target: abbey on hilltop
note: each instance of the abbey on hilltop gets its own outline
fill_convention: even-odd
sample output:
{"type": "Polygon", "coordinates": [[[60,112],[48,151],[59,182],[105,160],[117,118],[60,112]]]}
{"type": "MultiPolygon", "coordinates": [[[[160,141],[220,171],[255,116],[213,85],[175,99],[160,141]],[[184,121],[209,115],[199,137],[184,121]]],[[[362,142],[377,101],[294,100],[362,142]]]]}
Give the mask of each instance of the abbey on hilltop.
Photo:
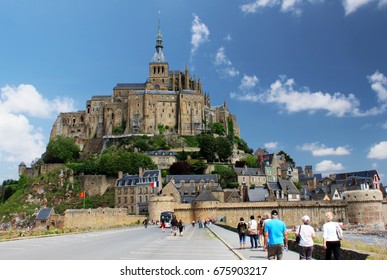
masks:
{"type": "Polygon", "coordinates": [[[50,137],[52,139],[59,135],[74,138],[81,147],[87,140],[114,135],[149,134],[158,134],[162,131],[167,134],[188,135],[195,135],[209,129],[212,123],[223,123],[227,133],[229,128],[234,130],[234,135],[240,137],[240,131],[235,116],[230,113],[226,102],[219,106],[210,106],[210,96],[203,92],[201,81],[195,77],[191,77],[187,65],[184,72],[179,70],[170,70],[169,65],[163,52],[163,42],[159,25],[156,43],[156,50],[152,59],[149,64],[149,75],[145,83],[119,83],[114,87],[112,95],[102,96],[94,96],[86,102],[86,110],[76,112],[60,113],[53,126],[50,137]]]}

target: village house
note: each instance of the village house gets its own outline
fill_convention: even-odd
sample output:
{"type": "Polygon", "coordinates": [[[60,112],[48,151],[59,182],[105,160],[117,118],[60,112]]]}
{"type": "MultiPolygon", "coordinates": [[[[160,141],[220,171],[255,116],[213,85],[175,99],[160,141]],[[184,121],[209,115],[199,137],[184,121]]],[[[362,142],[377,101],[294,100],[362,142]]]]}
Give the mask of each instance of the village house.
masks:
{"type": "Polygon", "coordinates": [[[127,208],[129,213],[134,214],[143,214],[148,212],[148,205],[150,196],[158,194],[161,192],[162,187],[161,170],[144,170],[141,168],[139,168],[139,174],[133,175],[128,174],[119,176],[115,188],[115,208],[127,208]]]}

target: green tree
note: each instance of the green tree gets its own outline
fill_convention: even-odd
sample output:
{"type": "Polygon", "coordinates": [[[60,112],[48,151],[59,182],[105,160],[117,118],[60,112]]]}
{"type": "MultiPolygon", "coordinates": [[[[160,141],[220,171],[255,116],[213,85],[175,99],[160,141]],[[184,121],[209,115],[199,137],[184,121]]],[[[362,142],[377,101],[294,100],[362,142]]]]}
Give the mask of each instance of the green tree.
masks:
{"type": "Polygon", "coordinates": [[[207,169],[208,164],[207,166],[206,162],[202,159],[192,159],[188,161],[191,167],[191,172],[195,174],[204,174],[206,169],[207,169]]]}
{"type": "Polygon", "coordinates": [[[249,148],[247,144],[244,140],[240,138],[235,136],[234,139],[234,143],[237,143],[238,147],[238,149],[242,150],[247,153],[252,154],[253,152],[254,151],[250,148],[249,148]]]}
{"type": "Polygon", "coordinates": [[[219,137],[215,138],[215,148],[219,158],[221,162],[223,162],[228,161],[228,160],[231,156],[233,151],[232,146],[232,145],[228,139],[223,137],[219,137]]]}
{"type": "Polygon", "coordinates": [[[215,147],[216,149],[215,142],[215,138],[211,135],[201,135],[199,139],[199,146],[200,150],[199,152],[199,156],[207,160],[207,162],[213,162],[215,158],[215,147]]]}
{"type": "Polygon", "coordinates": [[[75,144],[74,139],[70,138],[66,138],[62,136],[59,136],[54,139],[50,140],[46,148],[46,151],[43,157],[46,163],[67,163],[75,160],[79,158],[80,152],[79,146],[75,144]]]}
{"type": "Polygon", "coordinates": [[[118,174],[119,168],[117,162],[117,156],[111,153],[103,153],[100,158],[99,161],[98,165],[99,173],[101,174],[105,174],[109,176],[113,176],[118,174]]]}
{"type": "Polygon", "coordinates": [[[226,166],[220,165],[216,165],[214,174],[215,173],[218,174],[220,178],[219,179],[220,183],[223,188],[230,186],[233,182],[237,182],[237,176],[234,170],[233,169],[226,166]]]}
{"type": "Polygon", "coordinates": [[[118,167],[120,167],[120,170],[124,172],[125,173],[134,174],[138,174],[139,170],[140,167],[149,170],[153,170],[157,169],[157,167],[149,156],[145,154],[126,152],[128,153],[122,153],[119,158],[118,161],[118,167]]]}
{"type": "Polygon", "coordinates": [[[235,137],[234,130],[234,123],[231,117],[229,116],[227,121],[228,125],[228,138],[233,142],[235,137]]]}
{"type": "Polygon", "coordinates": [[[215,122],[217,123],[213,123],[211,127],[211,132],[215,134],[221,135],[225,135],[226,133],[226,131],[224,125],[221,123],[215,122]]]}
{"type": "Polygon", "coordinates": [[[257,157],[256,157],[252,155],[248,155],[243,158],[244,163],[245,161],[247,165],[247,167],[251,168],[255,168],[258,167],[258,162],[257,157]]]}
{"type": "Polygon", "coordinates": [[[174,175],[183,175],[190,174],[191,172],[191,167],[189,163],[185,161],[181,161],[179,162],[175,162],[170,166],[169,170],[169,174],[174,175]]]}

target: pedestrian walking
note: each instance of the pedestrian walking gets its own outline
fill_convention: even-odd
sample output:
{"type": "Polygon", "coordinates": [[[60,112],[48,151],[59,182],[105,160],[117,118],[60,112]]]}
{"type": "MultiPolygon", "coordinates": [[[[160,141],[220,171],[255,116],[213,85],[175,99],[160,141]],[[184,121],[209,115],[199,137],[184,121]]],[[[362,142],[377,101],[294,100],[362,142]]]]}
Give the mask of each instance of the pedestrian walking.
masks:
{"type": "Polygon", "coordinates": [[[250,220],[248,223],[248,234],[250,238],[251,248],[258,248],[258,224],[256,220],[255,219],[254,215],[252,215],[250,216],[250,220]]]}
{"type": "Polygon", "coordinates": [[[173,215],[171,222],[171,229],[174,236],[178,235],[177,234],[177,229],[178,223],[177,219],[175,215],[173,215]]]}
{"type": "Polygon", "coordinates": [[[165,232],[166,225],[165,220],[162,216],[161,220],[161,224],[160,225],[162,232],[165,232]]]}
{"type": "Polygon", "coordinates": [[[245,249],[246,247],[246,240],[247,226],[245,222],[243,217],[241,217],[239,222],[237,226],[237,230],[239,238],[240,248],[241,249],[245,249]]]}
{"type": "Polygon", "coordinates": [[[146,217],[143,222],[144,227],[147,228],[148,224],[148,220],[146,217]]]}
{"type": "Polygon", "coordinates": [[[265,244],[264,250],[267,250],[268,254],[268,260],[282,260],[284,248],[286,251],[288,247],[288,240],[286,224],[281,220],[279,220],[278,215],[278,211],[274,209],[271,213],[271,219],[264,223],[264,230],[265,236],[264,240],[265,244]]]}
{"type": "Polygon", "coordinates": [[[325,258],[327,260],[331,260],[332,254],[333,253],[335,261],[336,260],[340,260],[341,258],[340,252],[341,248],[341,242],[339,237],[341,237],[343,232],[338,223],[334,222],[333,221],[333,213],[328,211],[325,215],[326,219],[326,223],[324,223],[323,228],[323,247],[326,251],[325,258]]]}
{"type": "Polygon", "coordinates": [[[313,227],[309,225],[310,221],[310,217],[306,215],[301,218],[303,219],[302,220],[303,224],[296,227],[295,232],[296,237],[300,236],[299,249],[299,259],[302,260],[310,260],[312,259],[313,247],[314,245],[315,231],[313,227]]]}
{"type": "Polygon", "coordinates": [[[177,226],[179,231],[179,236],[183,236],[183,232],[184,226],[182,220],[180,219],[177,226]]]}

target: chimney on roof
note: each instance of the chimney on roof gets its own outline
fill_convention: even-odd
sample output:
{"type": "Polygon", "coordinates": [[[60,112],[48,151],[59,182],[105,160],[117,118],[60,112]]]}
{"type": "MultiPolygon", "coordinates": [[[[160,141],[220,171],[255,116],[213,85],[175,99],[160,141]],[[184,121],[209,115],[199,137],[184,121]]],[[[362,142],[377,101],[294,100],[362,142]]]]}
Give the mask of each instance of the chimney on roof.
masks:
{"type": "Polygon", "coordinates": [[[141,167],[139,167],[139,177],[142,177],[144,173],[144,169],[141,167]]]}
{"type": "Polygon", "coordinates": [[[123,176],[123,171],[118,171],[118,179],[122,178],[123,176]]]}

